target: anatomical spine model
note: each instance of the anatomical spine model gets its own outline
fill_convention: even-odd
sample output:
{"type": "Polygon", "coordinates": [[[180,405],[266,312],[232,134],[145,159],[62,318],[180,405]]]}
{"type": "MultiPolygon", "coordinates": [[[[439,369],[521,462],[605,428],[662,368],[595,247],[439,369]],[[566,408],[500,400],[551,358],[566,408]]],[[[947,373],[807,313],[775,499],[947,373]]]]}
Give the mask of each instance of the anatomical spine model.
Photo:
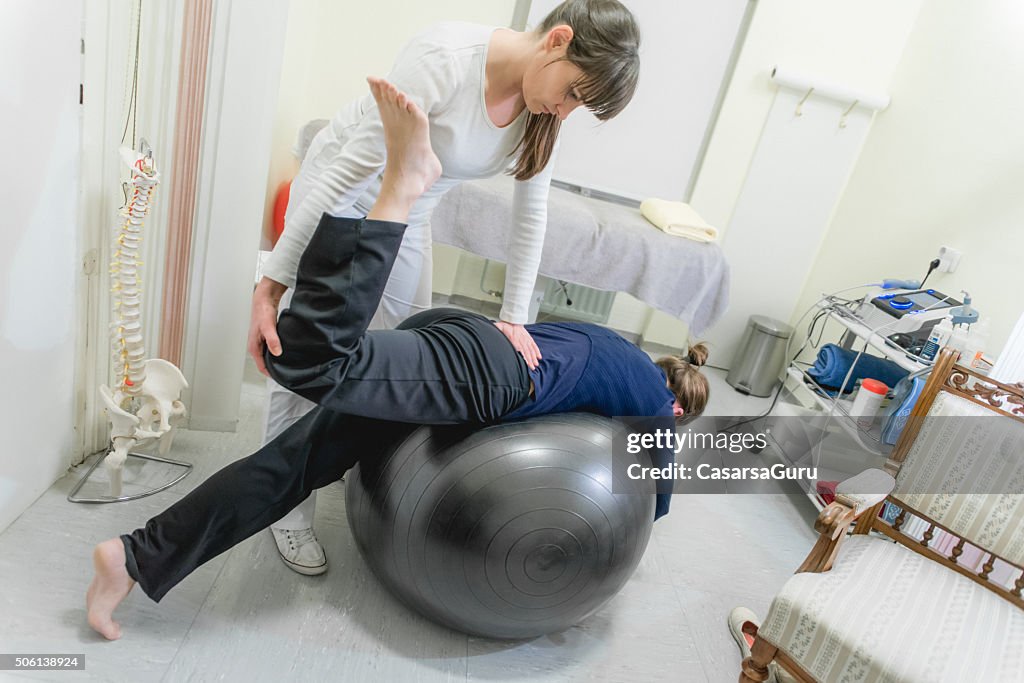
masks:
{"type": "Polygon", "coordinates": [[[172,419],[176,422],[185,416],[186,410],[180,399],[180,392],[189,385],[176,365],[162,359],[145,359],[141,320],[140,262],[138,256],[142,234],[143,220],[148,213],[159,176],[151,157],[143,156],[132,150],[121,148],[121,158],[131,169],[131,196],[121,214],[122,219],[113,247],[111,270],[113,312],[111,330],[115,372],[121,377],[115,389],[101,384],[100,391],[111,426],[112,448],[103,462],[109,473],[111,497],[121,496],[123,465],[130,451],[137,442],[147,439],[160,439],[159,452],[163,455],[169,450],[173,436],[172,419]]]}

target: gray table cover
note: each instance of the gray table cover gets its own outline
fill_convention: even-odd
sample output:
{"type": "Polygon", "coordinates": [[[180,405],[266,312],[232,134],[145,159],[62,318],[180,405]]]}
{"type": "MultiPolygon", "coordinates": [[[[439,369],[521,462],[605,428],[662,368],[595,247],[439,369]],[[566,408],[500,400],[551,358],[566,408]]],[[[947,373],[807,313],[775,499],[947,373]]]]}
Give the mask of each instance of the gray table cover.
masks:
{"type": "MultiPolygon", "coordinates": [[[[602,290],[626,292],[653,307],[688,323],[692,334],[699,335],[722,316],[728,304],[729,269],[720,247],[666,234],[644,219],[638,209],[590,198],[552,187],[549,201],[548,224],[540,270],[542,275],[602,290]]],[[[446,193],[432,214],[431,227],[433,240],[494,260],[505,261],[512,220],[513,180],[507,176],[463,183],[446,193]]]]}

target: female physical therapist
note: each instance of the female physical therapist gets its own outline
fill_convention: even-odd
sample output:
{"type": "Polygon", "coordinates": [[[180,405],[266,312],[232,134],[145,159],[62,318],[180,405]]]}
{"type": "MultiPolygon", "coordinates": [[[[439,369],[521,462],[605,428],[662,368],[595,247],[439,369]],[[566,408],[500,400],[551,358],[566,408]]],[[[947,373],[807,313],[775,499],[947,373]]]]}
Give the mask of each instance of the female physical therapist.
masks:
{"type": "MultiPolygon", "coordinates": [[[[431,255],[430,214],[443,194],[463,180],[489,177],[508,170],[516,177],[513,204],[515,225],[508,247],[508,266],[499,327],[533,369],[541,354],[524,326],[543,248],[552,157],[561,121],[582,103],[602,121],[614,117],[629,103],[637,85],[639,34],[634,18],[617,0],[568,0],[555,8],[533,32],[454,22],[437,24],[414,38],[402,49],[388,78],[428,115],[432,145],[443,166],[442,177],[414,204],[396,262],[371,328],[391,328],[411,314],[431,307],[431,255]]],[[[379,193],[386,152],[379,113],[371,94],[346,106],[313,140],[292,186],[284,231],[267,264],[253,299],[248,350],[265,375],[262,351],[264,343],[275,356],[281,352],[275,324],[279,307],[288,303],[299,260],[323,213],[358,218],[368,214],[379,193]]],[[[287,566],[305,575],[326,572],[327,558],[313,531],[315,493],[272,527],[278,549],[287,566]]],[[[267,443],[308,412],[315,405],[270,380],[264,439],[267,443]]]]}

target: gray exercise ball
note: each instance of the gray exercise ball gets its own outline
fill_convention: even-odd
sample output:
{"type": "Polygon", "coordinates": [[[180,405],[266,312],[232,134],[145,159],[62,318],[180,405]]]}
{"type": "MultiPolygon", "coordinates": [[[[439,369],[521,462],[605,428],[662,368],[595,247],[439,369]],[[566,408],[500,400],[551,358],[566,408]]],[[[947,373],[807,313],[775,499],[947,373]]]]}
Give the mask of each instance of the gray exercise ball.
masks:
{"type": "MultiPolygon", "coordinates": [[[[612,489],[611,442],[621,424],[589,414],[559,414],[490,426],[412,426],[389,433],[382,454],[363,454],[360,465],[346,476],[346,504],[349,524],[360,551],[378,578],[399,598],[426,617],[464,633],[498,639],[530,638],[563,630],[583,620],[608,602],[632,575],[644,552],[651,533],[655,500],[653,483],[625,480],[612,489]]],[[[636,460],[649,465],[645,451],[636,460]]]]}

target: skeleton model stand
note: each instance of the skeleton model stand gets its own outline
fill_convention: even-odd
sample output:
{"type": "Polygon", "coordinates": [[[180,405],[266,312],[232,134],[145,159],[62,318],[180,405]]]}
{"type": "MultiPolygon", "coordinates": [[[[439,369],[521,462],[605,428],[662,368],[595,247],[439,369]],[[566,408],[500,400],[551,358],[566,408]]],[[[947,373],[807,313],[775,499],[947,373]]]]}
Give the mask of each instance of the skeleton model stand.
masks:
{"type": "MultiPolygon", "coordinates": [[[[100,498],[79,498],[75,497],[101,460],[97,459],[67,498],[73,502],[100,503],[124,501],[144,497],[168,488],[187,476],[193,465],[156,456],[129,452],[140,441],[159,440],[159,452],[162,457],[170,448],[174,432],[173,424],[185,416],[186,410],[179,398],[187,383],[179,369],[170,362],[160,359],[145,359],[141,323],[140,263],[138,256],[143,220],[149,211],[153,192],[160,179],[149,151],[144,155],[122,147],[121,158],[130,168],[132,194],[123,211],[111,261],[113,316],[111,331],[115,367],[120,377],[120,385],[114,390],[103,384],[99,388],[111,426],[111,451],[102,459],[109,473],[110,496],[100,498]],[[180,476],[161,487],[128,496],[122,496],[123,466],[128,456],[165,463],[185,468],[180,476]]],[[[149,147],[142,141],[143,149],[149,147]]]]}

